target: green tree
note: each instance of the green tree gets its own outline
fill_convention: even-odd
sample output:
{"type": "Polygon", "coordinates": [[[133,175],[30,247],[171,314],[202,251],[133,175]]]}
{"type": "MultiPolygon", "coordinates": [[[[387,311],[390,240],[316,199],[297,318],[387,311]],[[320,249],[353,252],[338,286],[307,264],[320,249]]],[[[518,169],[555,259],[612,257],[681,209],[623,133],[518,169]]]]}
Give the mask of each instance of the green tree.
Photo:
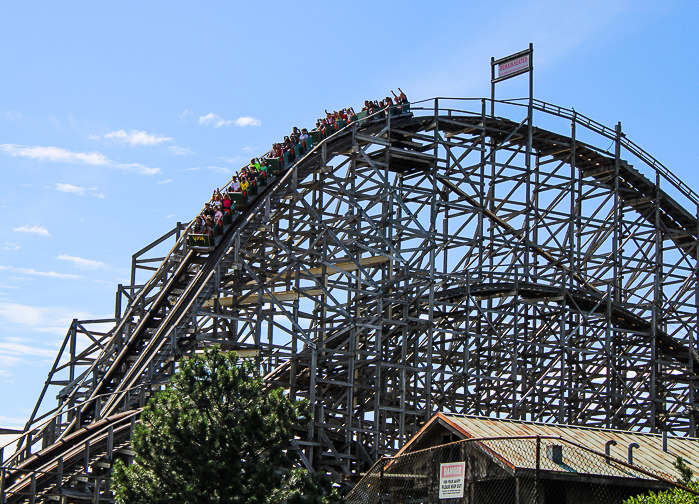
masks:
{"type": "Polygon", "coordinates": [[[684,460],[681,456],[677,456],[674,466],[679,473],[680,477],[677,482],[684,485],[688,485],[692,482],[693,476],[693,470],[686,465],[684,460]]]}
{"type": "MultiPolygon", "coordinates": [[[[673,488],[669,490],[658,492],[650,492],[647,494],[632,497],[623,502],[626,504],[699,504],[699,496],[698,496],[680,488],[673,488]]],[[[678,456],[674,465],[680,475],[677,482],[695,491],[699,492],[699,482],[693,481],[693,471],[685,463],[682,457],[678,456]]]]}
{"type": "Polygon", "coordinates": [[[266,392],[254,364],[233,353],[225,354],[217,346],[180,363],[180,368],[164,391],[157,394],[144,409],[131,442],[136,455],[132,464],[128,466],[119,461],[115,465],[114,482],[117,501],[126,504],[189,503],[221,503],[272,504],[286,500],[311,503],[331,502],[337,498],[328,481],[320,481],[303,470],[293,468],[293,461],[287,451],[295,427],[307,424],[310,419],[306,402],[293,402],[279,389],[266,392]]]}

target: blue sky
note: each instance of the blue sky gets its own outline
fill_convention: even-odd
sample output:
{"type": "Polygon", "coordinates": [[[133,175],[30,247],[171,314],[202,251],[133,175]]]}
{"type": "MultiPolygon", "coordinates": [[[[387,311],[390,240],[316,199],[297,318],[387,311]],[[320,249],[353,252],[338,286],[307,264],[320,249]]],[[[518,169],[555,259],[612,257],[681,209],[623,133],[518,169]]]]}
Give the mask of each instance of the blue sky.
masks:
{"type": "MultiPolygon", "coordinates": [[[[294,126],[311,127],[326,108],[359,107],[366,98],[381,98],[399,86],[414,100],[443,96],[481,97],[489,95],[490,58],[515,53],[534,43],[535,98],[574,109],[609,126],[621,120],[625,133],[697,191],[697,73],[699,4],[695,2],[601,1],[575,2],[546,0],[495,2],[446,2],[235,2],[68,2],[3,1],[0,7],[0,327],[0,427],[20,427],[29,415],[72,318],[104,318],[113,314],[116,284],[128,284],[131,255],[181,221],[190,221],[215,189],[252,156],[262,154],[294,126]]],[[[498,85],[499,99],[526,96],[525,76],[498,85]]]]}

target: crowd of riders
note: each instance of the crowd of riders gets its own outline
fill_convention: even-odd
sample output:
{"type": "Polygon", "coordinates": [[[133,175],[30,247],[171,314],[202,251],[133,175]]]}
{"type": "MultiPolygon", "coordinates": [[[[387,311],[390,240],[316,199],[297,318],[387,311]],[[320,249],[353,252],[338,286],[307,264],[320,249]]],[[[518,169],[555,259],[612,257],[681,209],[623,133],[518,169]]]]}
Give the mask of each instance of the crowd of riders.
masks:
{"type": "MultiPolygon", "coordinates": [[[[205,204],[204,210],[197,216],[191,233],[213,236],[216,226],[223,226],[224,217],[227,213],[230,217],[233,207],[233,193],[241,193],[247,199],[249,193],[256,194],[258,181],[265,185],[268,177],[268,164],[264,158],[252,158],[249,164],[241,169],[233,178],[227,189],[222,192],[219,188],[214,191],[211,201],[205,204]]],[[[294,127],[291,133],[280,143],[274,143],[266,158],[277,158],[282,159],[287,151],[293,156],[297,145],[301,144],[305,146],[310,134],[307,129],[294,127]]],[[[326,118],[319,118],[313,131],[320,131],[325,138],[329,129],[333,131],[341,124],[347,124],[357,119],[357,115],[352,107],[332,112],[325,110],[326,118]]],[[[360,111],[370,115],[393,106],[408,103],[408,99],[402,90],[398,87],[399,95],[391,91],[393,98],[388,96],[380,101],[374,100],[365,100],[364,106],[360,111]]]]}
{"type": "MultiPolygon", "coordinates": [[[[352,106],[339,111],[329,112],[325,110],[326,118],[318,118],[314,131],[321,131],[325,138],[329,126],[331,130],[335,130],[342,120],[346,124],[357,120],[357,115],[352,106]]],[[[395,105],[401,105],[408,102],[407,97],[399,87],[399,93],[397,96],[392,89],[391,91],[393,98],[388,96],[381,100],[365,100],[364,105],[360,112],[366,112],[366,115],[372,115],[395,105]]]]}

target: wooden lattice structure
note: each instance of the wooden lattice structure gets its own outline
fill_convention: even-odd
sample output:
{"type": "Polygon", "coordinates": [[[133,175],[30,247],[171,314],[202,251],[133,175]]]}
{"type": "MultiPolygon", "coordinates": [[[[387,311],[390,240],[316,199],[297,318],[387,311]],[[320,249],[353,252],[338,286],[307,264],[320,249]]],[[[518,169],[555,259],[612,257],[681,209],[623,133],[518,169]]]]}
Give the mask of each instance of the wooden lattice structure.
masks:
{"type": "Polygon", "coordinates": [[[202,255],[186,248],[187,225],[181,225],[134,256],[131,286],[119,286],[115,319],[73,322],[16,452],[4,455],[3,486],[8,502],[64,496],[97,500],[109,498],[108,478],[113,455],[129,456],[128,441],[140,406],[173,375],[180,358],[214,343],[255,358],[268,385],[285,387],[293,397],[310,399],[315,419],[294,443],[305,466],[340,476],[364,471],[383,455],[392,455],[437,411],[603,427],[697,434],[697,251],[699,196],[622,133],[620,124],[612,130],[572,111],[535,101],[531,119],[525,102],[497,102],[498,116],[486,113],[487,100],[435,99],[411,104],[411,113],[354,123],[319,144],[257,198],[240,223],[214,252],[202,255]],[[149,257],[150,250],[169,242],[172,247],[165,257],[149,257]]]}

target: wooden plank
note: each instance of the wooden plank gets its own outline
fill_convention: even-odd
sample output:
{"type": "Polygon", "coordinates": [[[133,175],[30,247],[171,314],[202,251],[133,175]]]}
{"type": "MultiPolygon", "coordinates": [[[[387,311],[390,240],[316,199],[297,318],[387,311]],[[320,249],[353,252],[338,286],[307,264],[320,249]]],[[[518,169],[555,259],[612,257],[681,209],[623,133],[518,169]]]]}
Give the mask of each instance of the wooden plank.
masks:
{"type": "MultiPolygon", "coordinates": [[[[220,306],[227,307],[235,305],[252,305],[258,303],[258,297],[255,295],[251,295],[239,302],[239,297],[222,297],[218,298],[220,306]]],[[[327,276],[339,275],[343,272],[352,272],[357,270],[358,268],[354,261],[345,261],[332,264],[341,272],[327,266],[327,276]]],[[[388,257],[381,256],[364,257],[358,261],[362,267],[370,266],[384,263],[390,261],[388,257]]],[[[300,296],[297,291],[281,291],[273,293],[275,298],[281,302],[298,300],[300,296]]],[[[308,296],[318,296],[324,292],[320,289],[310,289],[302,291],[308,296]]],[[[317,276],[322,274],[322,267],[307,268],[310,275],[317,276]]],[[[272,297],[266,293],[262,293],[262,302],[272,302],[272,297]]],[[[286,272],[278,277],[278,280],[286,279],[294,274],[294,272],[286,272]]],[[[203,307],[214,307],[214,299],[209,299],[203,305],[203,307]]],[[[305,270],[300,274],[306,274],[305,270]]]]}
{"type": "MultiPolygon", "coordinates": [[[[242,300],[238,297],[222,297],[218,298],[219,304],[224,307],[229,307],[235,305],[250,305],[258,303],[258,296],[254,295],[251,295],[242,300]]],[[[299,292],[295,291],[279,291],[273,293],[275,299],[281,302],[298,300],[300,296],[299,292]]],[[[302,291],[309,296],[315,296],[320,295],[324,292],[320,289],[311,289],[302,291]]],[[[262,293],[262,302],[273,302],[273,297],[266,293],[262,293]]],[[[213,307],[215,299],[209,299],[202,305],[205,307],[213,307]]]]}
{"type": "MultiPolygon", "coordinates": [[[[327,271],[328,276],[339,274],[342,272],[352,272],[357,270],[358,268],[354,261],[347,261],[345,262],[333,263],[333,267],[343,271],[338,271],[328,266],[327,271]]],[[[359,264],[363,267],[370,266],[387,262],[391,259],[383,256],[372,256],[359,259],[359,264]]],[[[316,276],[322,274],[323,266],[320,267],[308,268],[307,273],[316,276]]],[[[288,278],[294,274],[294,272],[286,272],[278,278],[288,278]]],[[[305,274],[307,270],[303,270],[299,273],[305,274]]]]}

